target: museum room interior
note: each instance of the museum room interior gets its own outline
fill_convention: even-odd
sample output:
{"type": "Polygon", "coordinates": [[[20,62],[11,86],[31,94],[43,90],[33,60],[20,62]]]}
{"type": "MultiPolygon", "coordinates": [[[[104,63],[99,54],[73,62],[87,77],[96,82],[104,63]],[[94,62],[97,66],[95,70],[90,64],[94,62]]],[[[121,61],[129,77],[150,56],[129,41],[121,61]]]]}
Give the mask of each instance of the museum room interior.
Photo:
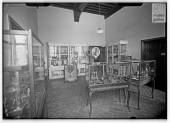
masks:
{"type": "Polygon", "coordinates": [[[3,60],[3,70],[2,74],[3,90],[3,119],[86,119],[167,119],[167,22],[166,11],[167,3],[140,2],[136,3],[128,2],[129,3],[119,2],[72,2],[30,3],[2,3],[3,20],[3,38],[2,42],[3,60]]]}

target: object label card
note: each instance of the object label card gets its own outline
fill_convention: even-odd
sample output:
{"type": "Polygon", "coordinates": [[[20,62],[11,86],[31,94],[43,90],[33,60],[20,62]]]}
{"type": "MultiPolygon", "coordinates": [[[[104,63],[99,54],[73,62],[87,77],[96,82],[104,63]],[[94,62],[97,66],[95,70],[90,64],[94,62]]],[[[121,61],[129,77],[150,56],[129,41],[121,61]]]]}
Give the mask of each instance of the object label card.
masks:
{"type": "Polygon", "coordinates": [[[166,3],[153,3],[152,6],[152,23],[165,23],[166,21],[166,3]]]}

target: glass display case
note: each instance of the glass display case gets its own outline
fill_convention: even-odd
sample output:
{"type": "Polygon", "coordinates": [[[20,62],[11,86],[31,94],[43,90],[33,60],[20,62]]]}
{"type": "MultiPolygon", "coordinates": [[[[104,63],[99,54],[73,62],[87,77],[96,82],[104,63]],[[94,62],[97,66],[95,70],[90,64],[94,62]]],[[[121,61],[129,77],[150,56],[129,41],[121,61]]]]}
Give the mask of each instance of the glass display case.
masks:
{"type": "Polygon", "coordinates": [[[39,38],[34,35],[32,37],[32,48],[33,64],[33,70],[34,76],[33,74],[34,84],[35,101],[36,105],[35,107],[36,109],[36,118],[41,118],[42,116],[41,117],[44,108],[45,108],[46,92],[46,85],[45,72],[44,53],[44,47],[43,43],[39,40],[39,38]]]}
{"type": "Polygon", "coordinates": [[[107,83],[109,81],[103,81],[107,79],[106,76],[106,63],[102,63],[96,62],[97,63],[92,63],[86,64],[86,80],[88,81],[88,85],[91,86],[95,86],[95,85],[107,83]]]}
{"type": "Polygon", "coordinates": [[[123,90],[124,96],[124,102],[126,102],[125,100],[127,99],[127,106],[129,109],[129,100],[130,96],[129,91],[129,85],[128,80],[129,82],[131,71],[130,73],[131,63],[129,62],[117,62],[114,64],[107,64],[103,62],[98,62],[100,63],[96,63],[86,64],[86,77],[88,88],[88,93],[87,104],[90,104],[90,108],[89,115],[91,118],[92,110],[92,106],[91,99],[93,94],[97,92],[113,90],[119,90],[119,102],[121,102],[121,90],[123,90]],[[127,91],[128,95],[128,96],[126,99],[126,94],[125,90],[127,91]]]}
{"type": "Polygon", "coordinates": [[[71,64],[79,64],[79,53],[80,55],[79,50],[80,49],[79,46],[70,46],[70,55],[69,60],[71,64]]]}
{"type": "Polygon", "coordinates": [[[108,46],[107,49],[107,53],[108,59],[107,57],[107,61],[110,65],[112,62],[112,46],[108,46]]]}
{"type": "Polygon", "coordinates": [[[127,58],[127,47],[128,41],[126,41],[122,40],[118,42],[113,44],[114,45],[111,45],[107,46],[107,62],[110,64],[112,64],[118,61],[125,61],[127,58]]]}
{"type": "Polygon", "coordinates": [[[88,51],[88,46],[70,46],[70,50],[69,54],[70,54],[69,62],[73,64],[76,64],[77,66],[78,72],[78,76],[84,76],[85,74],[85,63],[87,63],[87,59],[88,60],[86,55],[87,49],[88,51]]]}
{"type": "MultiPolygon", "coordinates": [[[[37,115],[38,109],[38,105],[40,105],[44,104],[42,100],[38,102],[40,103],[36,105],[37,99],[38,101],[37,92],[38,92],[42,93],[42,89],[39,89],[40,83],[35,82],[37,81],[39,77],[35,76],[34,77],[35,70],[33,66],[39,66],[39,62],[38,58],[34,58],[33,52],[35,52],[36,51],[32,51],[33,47],[33,36],[31,32],[31,30],[27,31],[9,30],[4,30],[3,33],[3,117],[6,118],[33,118],[38,117],[37,115]]],[[[41,75],[41,79],[42,83],[45,83],[44,79],[44,75],[45,74],[41,75]]],[[[45,85],[42,87],[45,92],[45,85]]],[[[45,93],[44,95],[44,101],[45,99],[45,93]]]]}
{"type": "Polygon", "coordinates": [[[47,63],[48,69],[49,79],[53,79],[64,78],[64,64],[65,66],[68,62],[69,54],[69,46],[67,45],[60,45],[49,43],[47,43],[47,63]]]}
{"type": "Polygon", "coordinates": [[[150,60],[146,61],[132,61],[132,72],[131,76],[133,77],[131,77],[132,83],[133,83],[137,85],[144,85],[151,81],[151,79],[155,77],[156,71],[156,61],[154,60],[150,60]]]}
{"type": "Polygon", "coordinates": [[[131,62],[115,62],[115,64],[98,63],[87,64],[86,67],[86,81],[87,79],[89,83],[87,84],[91,85],[104,84],[109,84],[118,83],[127,82],[127,80],[129,80],[131,76],[131,62]]]}
{"type": "Polygon", "coordinates": [[[49,72],[49,79],[53,79],[64,78],[64,66],[68,64],[75,64],[78,66],[76,67],[78,70],[78,76],[84,76],[85,74],[85,64],[88,60],[87,59],[86,53],[88,49],[88,46],[80,46],[66,45],[47,43],[47,48],[49,72]]]}
{"type": "Polygon", "coordinates": [[[69,46],[60,46],[60,56],[61,66],[63,66],[67,64],[68,60],[69,50],[69,46]]]}
{"type": "Polygon", "coordinates": [[[61,65],[59,58],[59,46],[49,46],[49,59],[50,63],[49,61],[50,66],[57,66],[61,65]]]}
{"type": "Polygon", "coordinates": [[[85,76],[85,63],[89,62],[88,61],[88,57],[87,57],[86,53],[88,50],[88,46],[79,46],[79,50],[78,61],[77,67],[78,71],[78,76],[85,76]]]}
{"type": "Polygon", "coordinates": [[[111,81],[111,83],[118,83],[127,82],[131,77],[131,62],[115,62],[115,64],[110,64],[112,65],[108,64],[107,67],[107,74],[109,78],[109,81],[111,81]]]}
{"type": "Polygon", "coordinates": [[[40,39],[36,39],[34,36],[33,38],[33,52],[32,50],[33,57],[33,61],[34,75],[34,80],[42,80],[46,79],[43,77],[45,76],[44,73],[45,72],[44,69],[44,51],[43,44],[38,40],[40,39]]]}
{"type": "MultiPolygon", "coordinates": [[[[138,109],[140,108],[139,106],[140,96],[140,92],[141,86],[145,85],[150,82],[152,82],[152,99],[154,96],[155,81],[154,77],[155,79],[156,73],[156,61],[154,60],[149,60],[145,61],[132,61],[131,70],[131,80],[129,81],[131,86],[132,86],[136,87],[138,95],[138,109]]],[[[133,89],[130,91],[134,91],[133,89]]]]}

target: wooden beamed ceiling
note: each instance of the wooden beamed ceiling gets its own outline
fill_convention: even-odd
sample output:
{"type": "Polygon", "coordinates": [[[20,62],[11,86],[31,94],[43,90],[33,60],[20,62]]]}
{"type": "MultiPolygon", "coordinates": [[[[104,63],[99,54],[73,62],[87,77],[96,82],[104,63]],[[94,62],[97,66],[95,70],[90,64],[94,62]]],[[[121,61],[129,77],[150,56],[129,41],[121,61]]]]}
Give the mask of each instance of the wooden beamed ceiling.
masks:
{"type": "Polygon", "coordinates": [[[66,9],[69,9],[73,11],[74,15],[74,20],[75,22],[79,22],[80,17],[82,12],[85,12],[99,15],[104,16],[105,20],[106,19],[124,7],[133,7],[140,6],[143,4],[141,3],[106,3],[100,2],[102,3],[26,3],[27,6],[42,7],[52,6],[53,7],[58,7],[66,9]],[[100,10],[99,12],[99,8],[100,6],[100,10]]]}

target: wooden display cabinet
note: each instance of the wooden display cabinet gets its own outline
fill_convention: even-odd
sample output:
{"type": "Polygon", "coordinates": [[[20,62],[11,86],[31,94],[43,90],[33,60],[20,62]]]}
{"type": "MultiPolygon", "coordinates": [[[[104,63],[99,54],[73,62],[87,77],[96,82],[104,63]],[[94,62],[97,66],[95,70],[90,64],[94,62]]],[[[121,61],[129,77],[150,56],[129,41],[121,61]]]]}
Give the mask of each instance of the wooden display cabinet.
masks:
{"type": "Polygon", "coordinates": [[[87,63],[87,58],[86,53],[88,49],[88,46],[70,46],[70,50],[69,54],[70,52],[69,62],[71,63],[75,63],[77,66],[78,72],[78,76],[85,76],[85,63],[87,63]]]}
{"type": "MultiPolygon", "coordinates": [[[[46,91],[44,72],[44,68],[43,64],[39,63],[44,61],[42,54],[37,55],[37,53],[34,48],[34,46],[35,46],[33,42],[39,41],[31,31],[31,30],[27,31],[11,30],[4,30],[3,33],[3,117],[6,118],[34,118],[41,117],[41,116],[37,114],[41,114],[44,106],[46,91]],[[41,75],[39,76],[40,72],[37,77],[34,73],[38,73],[40,71],[36,71],[36,67],[41,67],[41,75]],[[41,92],[41,96],[37,94],[41,92]],[[40,81],[42,82],[38,82],[38,80],[40,81]]],[[[43,47],[44,46],[40,43],[39,47],[43,47]]]]}
{"type": "Polygon", "coordinates": [[[107,46],[107,62],[110,64],[112,64],[118,61],[126,61],[127,57],[127,47],[128,41],[126,41],[122,40],[118,42],[113,44],[114,45],[111,45],[107,46]]]}
{"type": "Polygon", "coordinates": [[[67,45],[60,45],[49,43],[47,43],[47,63],[48,71],[49,79],[53,79],[64,78],[64,64],[65,66],[68,62],[69,52],[69,46],[67,45]]]}
{"type": "Polygon", "coordinates": [[[75,64],[78,66],[76,67],[78,70],[78,76],[85,76],[85,64],[87,61],[86,51],[88,50],[88,46],[83,46],[65,45],[57,44],[47,43],[47,48],[49,72],[49,79],[55,79],[64,78],[64,66],[68,64],[75,64]]]}

